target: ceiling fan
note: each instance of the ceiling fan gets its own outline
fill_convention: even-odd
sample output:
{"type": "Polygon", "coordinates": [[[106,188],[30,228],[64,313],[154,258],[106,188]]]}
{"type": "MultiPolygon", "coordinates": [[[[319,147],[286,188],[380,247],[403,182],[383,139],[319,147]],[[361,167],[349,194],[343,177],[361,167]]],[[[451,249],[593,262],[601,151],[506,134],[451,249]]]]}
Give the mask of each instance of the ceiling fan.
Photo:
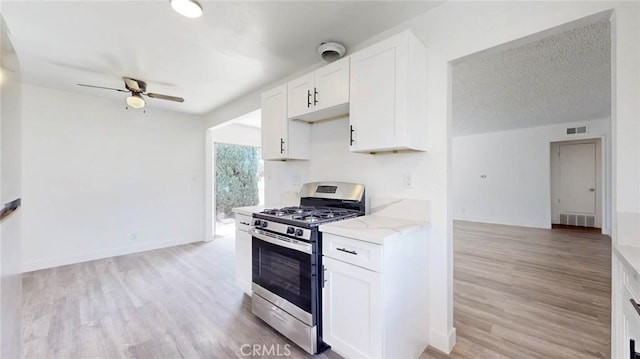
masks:
{"type": "Polygon", "coordinates": [[[128,106],[135,109],[142,108],[145,106],[143,95],[153,98],[183,103],[184,102],[184,98],[154,93],[146,93],[146,82],[136,79],[127,77],[123,77],[126,90],[122,89],[82,84],[76,84],[80,86],[112,90],[129,93],[132,94],[125,100],[128,106]]]}

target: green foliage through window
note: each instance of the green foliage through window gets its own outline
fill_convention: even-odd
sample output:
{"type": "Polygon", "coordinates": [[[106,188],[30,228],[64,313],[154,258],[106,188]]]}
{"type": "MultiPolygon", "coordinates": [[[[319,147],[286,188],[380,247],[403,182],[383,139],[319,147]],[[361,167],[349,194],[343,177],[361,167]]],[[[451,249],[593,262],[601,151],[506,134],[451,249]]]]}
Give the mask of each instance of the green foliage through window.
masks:
{"type": "Polygon", "coordinates": [[[214,144],[215,152],[215,188],[216,210],[218,218],[222,215],[228,218],[232,216],[231,210],[235,207],[250,206],[259,204],[258,183],[261,169],[259,149],[251,147],[245,146],[222,144],[214,144]]]}

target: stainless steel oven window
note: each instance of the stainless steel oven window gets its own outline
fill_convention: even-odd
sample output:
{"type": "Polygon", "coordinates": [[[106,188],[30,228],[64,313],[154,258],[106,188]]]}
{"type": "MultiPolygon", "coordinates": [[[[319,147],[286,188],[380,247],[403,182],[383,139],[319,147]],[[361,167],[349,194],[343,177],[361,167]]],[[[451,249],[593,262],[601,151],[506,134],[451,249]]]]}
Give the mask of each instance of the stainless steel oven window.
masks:
{"type": "Polygon", "coordinates": [[[312,313],[312,273],[312,255],[264,241],[253,236],[252,241],[252,281],[272,293],[288,301],[308,313],[312,313]]]}

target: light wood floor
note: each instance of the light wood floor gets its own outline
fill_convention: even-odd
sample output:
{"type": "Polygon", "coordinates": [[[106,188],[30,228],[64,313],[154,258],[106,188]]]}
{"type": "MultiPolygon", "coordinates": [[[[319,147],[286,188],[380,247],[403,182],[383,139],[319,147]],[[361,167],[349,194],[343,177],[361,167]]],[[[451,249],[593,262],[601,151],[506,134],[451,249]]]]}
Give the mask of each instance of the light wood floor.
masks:
{"type": "MultiPolygon", "coordinates": [[[[250,313],[250,300],[234,285],[233,242],[226,237],[210,243],[187,245],[33,272],[25,275],[23,282],[23,349],[25,358],[240,358],[243,344],[285,345],[291,343],[265,325],[250,313]]],[[[541,230],[457,222],[455,226],[454,255],[455,321],[458,341],[451,358],[572,358],[609,357],[610,240],[606,236],[563,230],[541,230]]],[[[440,359],[448,356],[429,348],[420,359],[440,359]]],[[[293,358],[304,358],[307,354],[291,345],[289,349],[293,358]]],[[[340,358],[337,354],[327,351],[317,358],[340,358]]]]}
{"type": "MultiPolygon", "coordinates": [[[[563,229],[546,230],[465,222],[454,222],[454,325],[457,330],[457,343],[450,358],[610,358],[611,243],[609,237],[579,230],[563,229]]],[[[435,358],[448,358],[429,349],[424,355],[435,358]]]]}

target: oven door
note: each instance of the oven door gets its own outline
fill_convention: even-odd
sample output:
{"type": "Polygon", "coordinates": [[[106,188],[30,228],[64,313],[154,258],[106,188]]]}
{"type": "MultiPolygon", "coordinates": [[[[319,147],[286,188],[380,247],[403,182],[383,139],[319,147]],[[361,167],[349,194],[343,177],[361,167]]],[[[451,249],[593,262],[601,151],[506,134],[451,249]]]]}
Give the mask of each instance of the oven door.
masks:
{"type": "Polygon", "coordinates": [[[273,303],[309,325],[315,325],[316,318],[313,304],[313,299],[318,289],[313,287],[316,275],[313,271],[315,264],[313,243],[301,241],[263,230],[252,229],[252,278],[254,293],[273,303]]]}

